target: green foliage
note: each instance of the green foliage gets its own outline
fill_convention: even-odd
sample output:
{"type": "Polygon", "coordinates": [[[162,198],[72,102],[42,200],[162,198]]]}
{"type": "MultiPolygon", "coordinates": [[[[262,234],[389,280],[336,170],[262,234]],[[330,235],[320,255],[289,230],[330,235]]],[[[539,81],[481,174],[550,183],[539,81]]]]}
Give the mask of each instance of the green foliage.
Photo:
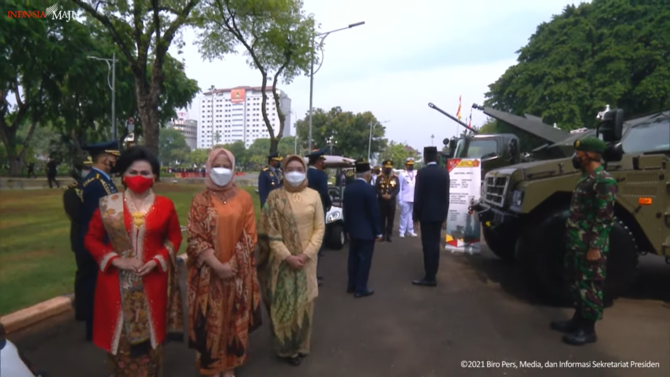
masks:
{"type": "Polygon", "coordinates": [[[190,153],[190,150],[183,135],[180,131],[173,128],[168,128],[160,131],[159,140],[159,157],[162,166],[170,166],[177,165],[186,160],[190,153]]]}
{"type": "Polygon", "coordinates": [[[261,112],[270,136],[269,152],[276,152],[285,126],[285,115],[281,106],[281,97],[277,87],[279,80],[288,85],[297,76],[308,73],[313,52],[312,39],[315,29],[313,17],[304,13],[302,9],[303,3],[299,0],[207,0],[202,3],[202,17],[201,21],[204,26],[199,36],[200,50],[203,56],[209,60],[218,59],[235,52],[240,46],[245,52],[249,66],[259,71],[261,75],[261,90],[263,94],[261,105],[261,112]],[[273,101],[279,117],[279,127],[274,130],[268,115],[267,108],[269,98],[273,101]]]}
{"type": "MultiPolygon", "coordinates": [[[[182,27],[193,23],[199,18],[193,13],[200,0],[170,0],[136,1],[123,0],[112,2],[102,2],[95,0],[72,0],[91,18],[95,20],[106,29],[132,72],[135,86],[137,109],[142,126],[144,145],[158,155],[159,137],[159,130],[161,122],[161,112],[168,112],[180,102],[189,97],[190,89],[195,87],[193,82],[174,80],[175,85],[184,90],[175,90],[174,97],[165,95],[164,88],[166,77],[170,70],[168,50],[174,41],[179,47],[184,45],[179,33],[182,27]]],[[[176,70],[184,70],[179,65],[173,64],[176,70]]]]}
{"type": "Polygon", "coordinates": [[[209,151],[208,149],[195,149],[189,153],[184,162],[184,164],[190,167],[201,167],[205,164],[208,157],[209,151]]]}
{"type": "Polygon", "coordinates": [[[596,125],[595,115],[608,104],[613,108],[622,108],[628,116],[670,108],[670,9],[665,2],[632,2],[625,0],[595,0],[590,3],[583,3],[578,6],[567,6],[562,14],[555,16],[551,22],[541,24],[526,46],[519,51],[518,64],[509,68],[497,81],[489,86],[486,105],[505,111],[518,114],[530,113],[541,116],[547,124],[557,123],[561,128],[568,130],[596,125]]]}
{"type": "MultiPolygon", "coordinates": [[[[339,107],[334,107],[328,113],[321,109],[315,109],[313,113],[312,126],[312,148],[323,148],[328,146],[328,140],[332,138],[335,153],[352,158],[368,157],[368,146],[370,138],[370,130],[372,125],[371,155],[377,154],[386,148],[387,142],[385,138],[385,128],[375,117],[371,112],[358,113],[346,112],[339,107]]],[[[307,113],[304,119],[298,120],[296,124],[298,137],[305,148],[307,147],[309,118],[307,113]]]]}
{"type": "Polygon", "coordinates": [[[405,160],[410,157],[414,158],[415,160],[419,160],[421,158],[421,154],[417,151],[411,147],[405,144],[391,141],[378,158],[378,164],[380,164],[385,160],[390,160],[394,162],[394,167],[398,169],[402,169],[404,165],[405,160]]]}

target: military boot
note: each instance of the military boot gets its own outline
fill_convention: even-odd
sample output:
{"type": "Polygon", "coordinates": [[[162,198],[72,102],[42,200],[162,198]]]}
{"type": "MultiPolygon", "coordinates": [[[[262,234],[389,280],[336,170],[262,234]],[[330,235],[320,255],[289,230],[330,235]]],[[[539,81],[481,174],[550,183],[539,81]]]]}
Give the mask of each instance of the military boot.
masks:
{"type": "Polygon", "coordinates": [[[571,333],[577,330],[579,326],[579,322],[581,318],[579,309],[576,309],[573,315],[572,319],[565,321],[554,321],[550,323],[550,328],[553,330],[565,333],[571,333]]]}
{"type": "Polygon", "coordinates": [[[595,321],[586,320],[582,320],[577,330],[563,336],[563,341],[568,344],[578,346],[584,345],[590,343],[595,343],[597,339],[595,331],[595,321]]]}

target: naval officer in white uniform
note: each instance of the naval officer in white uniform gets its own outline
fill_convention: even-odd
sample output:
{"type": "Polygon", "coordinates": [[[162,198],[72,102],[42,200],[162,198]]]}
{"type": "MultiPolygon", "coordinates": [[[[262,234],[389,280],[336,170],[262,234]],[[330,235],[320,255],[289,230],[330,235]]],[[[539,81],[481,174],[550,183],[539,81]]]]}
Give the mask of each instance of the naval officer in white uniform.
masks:
{"type": "Polygon", "coordinates": [[[407,158],[405,161],[405,169],[400,173],[399,180],[400,191],[398,196],[398,200],[401,210],[399,230],[399,234],[402,239],[406,236],[416,237],[417,235],[414,231],[412,217],[416,177],[416,173],[414,170],[414,158],[407,158]]]}

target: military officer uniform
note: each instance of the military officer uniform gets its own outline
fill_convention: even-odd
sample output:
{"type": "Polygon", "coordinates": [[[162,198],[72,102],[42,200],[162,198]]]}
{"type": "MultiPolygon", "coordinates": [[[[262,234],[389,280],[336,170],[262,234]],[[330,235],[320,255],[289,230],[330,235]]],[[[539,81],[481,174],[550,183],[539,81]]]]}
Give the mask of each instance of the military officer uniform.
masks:
{"type": "Polygon", "coordinates": [[[258,188],[261,208],[263,207],[268,196],[271,191],[282,186],[283,182],[283,176],[280,167],[281,162],[283,158],[279,156],[278,151],[268,156],[268,165],[259,173],[258,184],[258,188]]]}
{"type": "Polygon", "coordinates": [[[377,177],[376,188],[377,192],[381,218],[381,227],[384,239],[388,242],[391,242],[391,237],[393,230],[397,196],[399,192],[399,183],[398,178],[393,171],[393,162],[390,160],[385,160],[383,164],[384,171],[377,177]]]}
{"type": "Polygon", "coordinates": [[[412,218],[414,197],[414,191],[416,179],[416,173],[414,170],[414,158],[407,158],[405,162],[406,167],[399,177],[400,192],[398,196],[398,202],[401,208],[400,222],[399,229],[399,234],[402,239],[406,236],[417,237],[417,235],[414,231],[412,218]]]}
{"type": "MultiPolygon", "coordinates": [[[[327,216],[328,211],[331,209],[332,203],[328,190],[328,177],[325,171],[321,170],[325,161],[325,154],[327,149],[323,149],[314,151],[310,154],[306,156],[309,160],[309,165],[306,174],[308,182],[308,187],[318,192],[322,202],[324,216],[327,216]],[[319,165],[318,169],[316,165],[319,165]]],[[[320,260],[324,255],[323,250],[326,244],[327,234],[324,233],[323,241],[317,257],[317,279],[320,286],[323,282],[323,278],[321,275],[321,265],[320,260]]]]}
{"type": "MultiPolygon", "coordinates": [[[[98,265],[91,255],[84,249],[84,237],[88,231],[88,225],[94,213],[99,207],[99,202],[102,197],[118,192],[109,173],[93,167],[90,172],[83,180],[81,185],[82,197],[81,211],[79,217],[79,242],[75,251],[77,267],[75,282],[75,308],[79,318],[83,319],[86,323],[86,336],[88,340],[92,339],[93,323],[93,309],[95,289],[98,271],[98,265]]],[[[115,160],[120,156],[116,140],[87,146],[82,149],[89,152],[94,159],[103,154],[111,155],[115,160]]]]}
{"type": "MultiPolygon", "coordinates": [[[[551,323],[552,329],[568,333],[562,338],[567,344],[580,345],[596,341],[595,323],[603,317],[603,284],[606,277],[606,265],[609,246],[609,235],[614,223],[614,207],[618,188],[616,180],[599,164],[592,172],[584,171],[573,192],[568,220],[566,222],[566,248],[565,260],[566,270],[575,306],[575,312],[571,320],[551,323]],[[599,258],[595,260],[588,260],[587,255],[591,249],[599,252],[599,258]]],[[[594,137],[589,137],[574,142],[575,151],[595,152],[597,156],[602,156],[607,147],[604,141],[594,137]]],[[[579,155],[575,154],[572,164],[581,168],[579,155]]]]}

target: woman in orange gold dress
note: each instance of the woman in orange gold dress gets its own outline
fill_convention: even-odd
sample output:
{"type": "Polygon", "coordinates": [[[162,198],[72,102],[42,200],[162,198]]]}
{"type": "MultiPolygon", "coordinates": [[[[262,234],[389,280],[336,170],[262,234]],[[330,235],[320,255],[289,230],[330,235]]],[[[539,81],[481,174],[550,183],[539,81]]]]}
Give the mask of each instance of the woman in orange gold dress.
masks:
{"type": "Polygon", "coordinates": [[[123,152],[116,165],[123,175],[124,193],[117,193],[101,198],[99,210],[94,213],[84,240],[85,247],[98,263],[100,268],[95,291],[93,343],[108,352],[113,377],[159,377],[162,361],[162,343],[173,335],[176,339],[183,338],[182,307],[176,268],[176,253],[181,245],[182,237],[178,217],[171,199],[153,194],[153,182],[159,171],[159,163],[151,153],[142,147],[135,147],[123,152]]]}
{"type": "Polygon", "coordinates": [[[235,162],[233,154],[224,148],[211,150],[206,166],[206,190],[194,198],[188,217],[188,268],[189,346],[197,351],[196,365],[199,373],[207,376],[234,377],[234,369],[244,364],[247,359],[249,333],[261,324],[260,296],[254,257],[254,251],[257,239],[254,209],[251,194],[238,188],[233,182],[235,162]]]}

